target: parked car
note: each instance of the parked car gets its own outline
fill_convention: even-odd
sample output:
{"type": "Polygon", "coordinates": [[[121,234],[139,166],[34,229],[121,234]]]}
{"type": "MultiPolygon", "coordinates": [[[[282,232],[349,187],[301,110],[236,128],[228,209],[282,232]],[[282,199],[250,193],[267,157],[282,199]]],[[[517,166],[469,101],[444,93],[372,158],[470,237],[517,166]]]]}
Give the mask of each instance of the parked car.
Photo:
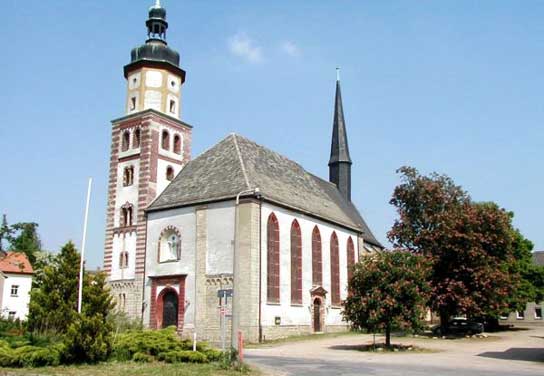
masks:
{"type": "Polygon", "coordinates": [[[468,335],[479,334],[484,331],[484,326],[482,323],[465,319],[453,319],[448,322],[445,329],[445,334],[441,326],[437,326],[433,328],[433,335],[442,335],[451,334],[455,335],[457,334],[468,335]]]}

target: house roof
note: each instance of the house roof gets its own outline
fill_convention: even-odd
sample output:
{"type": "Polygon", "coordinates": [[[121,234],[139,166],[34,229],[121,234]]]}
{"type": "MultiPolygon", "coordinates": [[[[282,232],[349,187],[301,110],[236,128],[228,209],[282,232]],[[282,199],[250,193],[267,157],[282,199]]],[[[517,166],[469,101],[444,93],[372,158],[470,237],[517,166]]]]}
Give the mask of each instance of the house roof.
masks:
{"type": "Polygon", "coordinates": [[[544,266],[544,251],[534,251],[532,255],[533,261],[533,263],[537,265],[544,266]]]}
{"type": "Polygon", "coordinates": [[[148,208],[149,211],[160,210],[212,201],[218,201],[233,198],[242,191],[258,188],[264,200],[276,203],[355,230],[361,233],[365,241],[381,247],[355,206],[344,198],[335,185],[308,172],[301,166],[295,162],[242,136],[232,134],[188,163],[148,208]]]}
{"type": "Polygon", "coordinates": [[[4,273],[29,274],[33,274],[33,269],[27,257],[24,253],[11,251],[12,252],[7,252],[5,256],[0,259],[0,270],[4,273]]]}

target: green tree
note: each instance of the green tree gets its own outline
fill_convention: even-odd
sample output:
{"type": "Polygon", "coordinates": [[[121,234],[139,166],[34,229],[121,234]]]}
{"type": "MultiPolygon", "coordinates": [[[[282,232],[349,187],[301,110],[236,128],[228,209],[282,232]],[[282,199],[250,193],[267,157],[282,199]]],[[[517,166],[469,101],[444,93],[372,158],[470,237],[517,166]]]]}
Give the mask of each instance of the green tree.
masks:
{"type": "Polygon", "coordinates": [[[445,325],[453,314],[466,314],[473,317],[496,316],[508,306],[509,298],[519,284],[520,275],[512,270],[511,266],[515,259],[511,218],[511,214],[492,203],[474,203],[466,192],[447,176],[435,174],[427,176],[420,175],[416,169],[409,167],[400,168],[402,182],[395,189],[390,203],[396,206],[399,216],[388,235],[391,242],[397,247],[405,248],[414,253],[428,258],[431,263],[430,283],[432,288],[430,303],[431,308],[440,314],[441,324],[445,325]]]}
{"type": "Polygon", "coordinates": [[[111,352],[112,346],[112,323],[107,319],[114,306],[111,295],[106,287],[106,279],[103,273],[92,274],[85,274],[83,294],[82,314],[78,316],[69,326],[64,340],[68,361],[77,363],[86,362],[94,363],[99,361],[106,360],[111,352]]]}
{"type": "Polygon", "coordinates": [[[350,293],[345,302],[343,316],[356,329],[366,329],[370,331],[383,330],[385,334],[385,343],[388,348],[391,344],[391,330],[397,328],[417,330],[421,328],[426,309],[427,300],[430,289],[427,279],[429,269],[427,261],[423,257],[414,255],[408,252],[398,250],[391,252],[383,252],[363,258],[354,266],[352,279],[349,283],[349,289],[350,293]]]}
{"type": "Polygon", "coordinates": [[[35,333],[42,333],[55,334],[62,337],[66,350],[66,361],[71,362],[95,362],[107,359],[112,347],[112,323],[107,319],[114,307],[113,301],[106,284],[106,276],[102,273],[84,273],[82,299],[82,311],[80,315],[77,311],[78,287],[79,275],[80,255],[72,242],[68,242],[57,255],[46,257],[41,260],[44,266],[38,270],[34,280],[29,307],[28,324],[29,330],[35,333]]]}
{"type": "Polygon", "coordinates": [[[66,333],[69,325],[75,320],[77,313],[77,305],[79,270],[80,256],[72,242],[69,242],[61,248],[61,252],[52,257],[52,261],[36,272],[29,305],[28,326],[31,331],[61,333],[66,333]]]}
{"type": "Polygon", "coordinates": [[[13,251],[25,253],[32,265],[33,265],[36,260],[36,254],[41,251],[41,242],[37,231],[38,225],[37,223],[29,222],[20,222],[22,223],[17,223],[11,226],[11,231],[9,239],[10,246],[13,251]]]}

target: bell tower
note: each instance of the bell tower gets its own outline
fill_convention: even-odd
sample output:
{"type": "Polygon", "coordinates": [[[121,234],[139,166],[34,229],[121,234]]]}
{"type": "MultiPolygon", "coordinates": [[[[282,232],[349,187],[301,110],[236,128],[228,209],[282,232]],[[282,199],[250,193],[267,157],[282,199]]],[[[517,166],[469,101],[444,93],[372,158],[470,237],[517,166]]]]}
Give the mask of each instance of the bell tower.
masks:
{"type": "Polygon", "coordinates": [[[168,26],[165,9],[157,1],[149,10],[147,22],[147,39],[144,44],[132,50],[130,62],[124,67],[124,76],[127,81],[127,96],[124,116],[112,121],[111,147],[108,192],[104,267],[118,309],[135,319],[141,318],[144,305],[143,296],[147,225],[145,209],[164,189],[190,159],[191,153],[191,125],[181,121],[181,93],[186,74],[180,67],[180,54],[167,45],[166,36],[168,26]]]}

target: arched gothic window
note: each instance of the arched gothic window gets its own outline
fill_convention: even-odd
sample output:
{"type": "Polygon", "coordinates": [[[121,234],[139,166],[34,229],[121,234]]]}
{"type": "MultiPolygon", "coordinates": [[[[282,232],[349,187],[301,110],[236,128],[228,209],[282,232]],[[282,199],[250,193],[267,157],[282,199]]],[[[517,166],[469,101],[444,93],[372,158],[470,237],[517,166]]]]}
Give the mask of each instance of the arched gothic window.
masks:
{"type": "Polygon", "coordinates": [[[347,268],[348,284],[351,280],[353,273],[353,267],[356,261],[355,254],[355,250],[353,241],[351,237],[349,237],[347,243],[347,268]]]}
{"type": "Polygon", "coordinates": [[[134,167],[132,166],[128,166],[124,168],[123,177],[123,186],[129,186],[133,184],[134,174],[134,167]]]}
{"type": "Polygon", "coordinates": [[[280,303],[280,259],[279,236],[279,228],[278,221],[274,213],[270,213],[267,224],[267,301],[270,303],[280,303]]]}
{"type": "Polygon", "coordinates": [[[170,146],[169,136],[169,132],[167,130],[163,130],[162,135],[162,142],[161,140],[162,149],[169,150],[170,146]]]}
{"type": "Polygon", "coordinates": [[[121,149],[122,151],[126,151],[129,149],[130,141],[130,132],[127,130],[123,132],[122,137],[122,145],[121,149]]]}
{"type": "Polygon", "coordinates": [[[120,224],[121,227],[125,227],[132,226],[133,222],[133,208],[132,204],[127,203],[121,207],[121,211],[120,224]]]}
{"type": "Polygon", "coordinates": [[[140,130],[139,128],[136,128],[134,132],[133,139],[133,148],[139,148],[140,146],[141,137],[140,130]]]}
{"type": "Polygon", "coordinates": [[[291,231],[291,240],[290,244],[291,256],[291,304],[302,304],[302,255],[301,232],[298,221],[296,219],[292,222],[291,231]]]}
{"type": "Polygon", "coordinates": [[[330,243],[330,257],[331,279],[331,302],[333,306],[341,306],[340,289],[340,281],[339,258],[339,252],[338,237],[334,231],[331,236],[330,243]]]}
{"type": "Polygon", "coordinates": [[[317,226],[315,226],[312,233],[312,286],[322,286],[322,246],[320,232],[317,226]]]}
{"type": "Polygon", "coordinates": [[[174,137],[173,142],[174,146],[173,144],[174,153],[179,154],[181,154],[181,139],[180,135],[176,134],[174,137]]]}
{"type": "Polygon", "coordinates": [[[168,181],[172,181],[174,178],[174,170],[172,166],[168,166],[166,170],[166,178],[168,181]]]}
{"type": "Polygon", "coordinates": [[[121,253],[120,251],[119,262],[119,268],[122,269],[128,268],[128,258],[129,256],[127,251],[122,251],[121,253]]]}
{"type": "Polygon", "coordinates": [[[163,230],[160,236],[159,240],[158,261],[163,262],[179,260],[181,255],[181,234],[174,226],[169,226],[163,230]]]}

